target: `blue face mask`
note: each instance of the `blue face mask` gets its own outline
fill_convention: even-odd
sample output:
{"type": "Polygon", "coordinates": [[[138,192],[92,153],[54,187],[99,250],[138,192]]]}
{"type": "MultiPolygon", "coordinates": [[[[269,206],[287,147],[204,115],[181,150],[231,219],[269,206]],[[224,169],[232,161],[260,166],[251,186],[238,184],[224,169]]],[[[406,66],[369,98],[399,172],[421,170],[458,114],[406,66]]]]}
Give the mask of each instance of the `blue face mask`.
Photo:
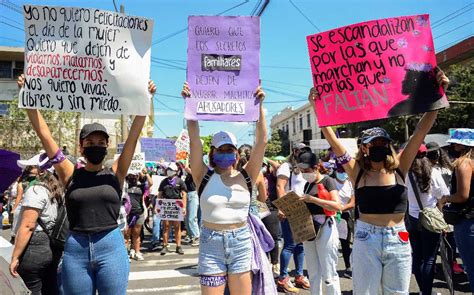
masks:
{"type": "Polygon", "coordinates": [[[231,166],[236,162],[237,158],[237,157],[235,153],[217,153],[213,154],[213,161],[216,165],[217,166],[222,169],[226,169],[231,166]]]}
{"type": "Polygon", "coordinates": [[[348,178],[348,174],[344,172],[340,173],[341,172],[336,172],[336,177],[339,181],[343,182],[347,180],[348,178]]]}

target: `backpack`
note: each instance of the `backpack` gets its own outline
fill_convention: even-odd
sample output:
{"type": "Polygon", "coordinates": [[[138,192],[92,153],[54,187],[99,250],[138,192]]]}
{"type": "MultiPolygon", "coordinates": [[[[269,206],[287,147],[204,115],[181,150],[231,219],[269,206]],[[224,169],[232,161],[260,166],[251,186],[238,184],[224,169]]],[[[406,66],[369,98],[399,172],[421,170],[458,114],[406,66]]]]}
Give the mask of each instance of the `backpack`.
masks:
{"type": "MultiPolygon", "coordinates": [[[[64,251],[64,246],[67,236],[69,232],[69,224],[65,202],[65,198],[63,197],[58,203],[57,216],[56,221],[52,229],[48,230],[45,225],[39,217],[38,222],[50,239],[50,243],[52,248],[60,251],[64,251]]],[[[72,175],[66,184],[66,188],[64,192],[64,197],[70,187],[73,179],[76,174],[77,169],[75,169],[72,175]]]]}

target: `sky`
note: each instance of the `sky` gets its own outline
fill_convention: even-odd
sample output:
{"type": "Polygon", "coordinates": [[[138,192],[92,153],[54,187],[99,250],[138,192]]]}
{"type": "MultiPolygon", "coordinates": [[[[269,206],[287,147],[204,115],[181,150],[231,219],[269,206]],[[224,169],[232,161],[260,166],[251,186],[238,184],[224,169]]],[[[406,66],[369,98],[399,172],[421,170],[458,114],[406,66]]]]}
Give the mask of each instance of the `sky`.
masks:
{"type": "MultiPolygon", "coordinates": [[[[298,107],[307,102],[307,94],[312,84],[310,66],[306,41],[306,36],[343,26],[376,19],[429,13],[433,32],[435,51],[439,52],[473,35],[474,31],[474,2],[462,0],[361,0],[357,1],[319,0],[271,0],[261,17],[261,31],[260,76],[264,90],[267,95],[264,103],[268,126],[272,117],[287,106],[298,107]]],[[[256,7],[265,1],[261,0],[115,0],[117,7],[124,5],[126,14],[150,18],[155,21],[153,35],[151,76],[158,88],[154,103],[155,109],[155,125],[154,137],[178,136],[183,126],[184,101],[179,95],[186,77],[187,41],[187,21],[189,15],[252,15],[256,7]]],[[[42,1],[0,0],[0,46],[23,46],[24,34],[23,29],[23,17],[20,10],[22,4],[68,6],[114,10],[113,0],[82,1],[78,0],[46,0],[42,1]]],[[[253,142],[253,125],[246,123],[203,122],[199,123],[203,137],[221,130],[229,130],[235,134],[240,144],[253,142]]]]}

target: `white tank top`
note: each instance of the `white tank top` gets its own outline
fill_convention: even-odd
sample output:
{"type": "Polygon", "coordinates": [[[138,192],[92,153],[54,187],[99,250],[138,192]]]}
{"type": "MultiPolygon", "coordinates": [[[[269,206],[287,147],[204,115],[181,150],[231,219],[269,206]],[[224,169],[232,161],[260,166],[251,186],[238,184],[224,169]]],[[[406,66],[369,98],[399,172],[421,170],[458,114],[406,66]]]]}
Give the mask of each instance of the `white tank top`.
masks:
{"type": "Polygon", "coordinates": [[[219,174],[214,173],[205,187],[200,197],[200,203],[202,215],[202,219],[207,222],[218,224],[231,224],[246,222],[249,212],[250,198],[250,194],[247,189],[238,184],[234,184],[230,187],[226,186],[223,182],[219,174]]]}

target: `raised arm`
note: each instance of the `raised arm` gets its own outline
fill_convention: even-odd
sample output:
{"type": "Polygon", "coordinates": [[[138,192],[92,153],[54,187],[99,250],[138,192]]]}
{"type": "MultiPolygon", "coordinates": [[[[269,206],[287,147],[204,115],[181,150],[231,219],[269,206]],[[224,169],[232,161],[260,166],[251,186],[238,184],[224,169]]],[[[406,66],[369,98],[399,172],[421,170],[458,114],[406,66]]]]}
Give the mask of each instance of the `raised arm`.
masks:
{"type": "MultiPolygon", "coordinates": [[[[203,161],[203,148],[202,143],[200,137],[199,122],[195,121],[187,120],[187,124],[188,132],[190,140],[190,161],[189,165],[193,174],[193,179],[197,187],[199,187],[202,179],[207,172],[208,168],[203,161]]],[[[189,98],[191,94],[189,86],[187,82],[185,82],[181,94],[184,99],[189,98]]]]}
{"type": "MultiPolygon", "coordinates": [[[[45,150],[47,155],[50,159],[54,159],[60,150],[52,135],[50,130],[46,122],[38,109],[26,109],[27,114],[33,128],[41,142],[44,150],[45,150]]],[[[73,173],[74,169],[74,165],[67,159],[66,159],[61,162],[54,165],[55,170],[62,184],[65,185],[73,173]]],[[[17,82],[19,87],[23,88],[25,79],[24,75],[20,75],[17,82]]]]}
{"type": "MultiPolygon", "coordinates": [[[[326,140],[327,140],[336,156],[339,157],[344,156],[347,152],[344,146],[339,141],[331,127],[320,127],[323,133],[326,140]]],[[[355,181],[358,171],[358,166],[356,161],[351,158],[347,163],[342,166],[350,178],[355,181]]],[[[315,110],[315,101],[318,97],[318,94],[314,86],[310,91],[308,98],[313,110],[315,110]]]]}
{"type": "Polygon", "coordinates": [[[265,94],[259,85],[255,94],[256,98],[260,100],[260,104],[259,111],[260,112],[259,119],[256,126],[255,143],[254,147],[252,149],[252,154],[250,160],[247,164],[245,169],[248,173],[254,183],[256,183],[262,166],[266,145],[268,140],[267,137],[267,130],[264,111],[263,106],[263,101],[265,97],[265,94]]]}
{"type": "MultiPolygon", "coordinates": [[[[124,180],[130,166],[135,150],[137,142],[143,128],[147,116],[135,116],[131,127],[129,133],[128,137],[124,144],[123,150],[121,154],[117,160],[113,164],[112,168],[118,179],[120,184],[123,185],[124,180]]],[[[148,90],[152,96],[156,91],[156,87],[154,83],[150,80],[148,84],[148,90]]]]}

